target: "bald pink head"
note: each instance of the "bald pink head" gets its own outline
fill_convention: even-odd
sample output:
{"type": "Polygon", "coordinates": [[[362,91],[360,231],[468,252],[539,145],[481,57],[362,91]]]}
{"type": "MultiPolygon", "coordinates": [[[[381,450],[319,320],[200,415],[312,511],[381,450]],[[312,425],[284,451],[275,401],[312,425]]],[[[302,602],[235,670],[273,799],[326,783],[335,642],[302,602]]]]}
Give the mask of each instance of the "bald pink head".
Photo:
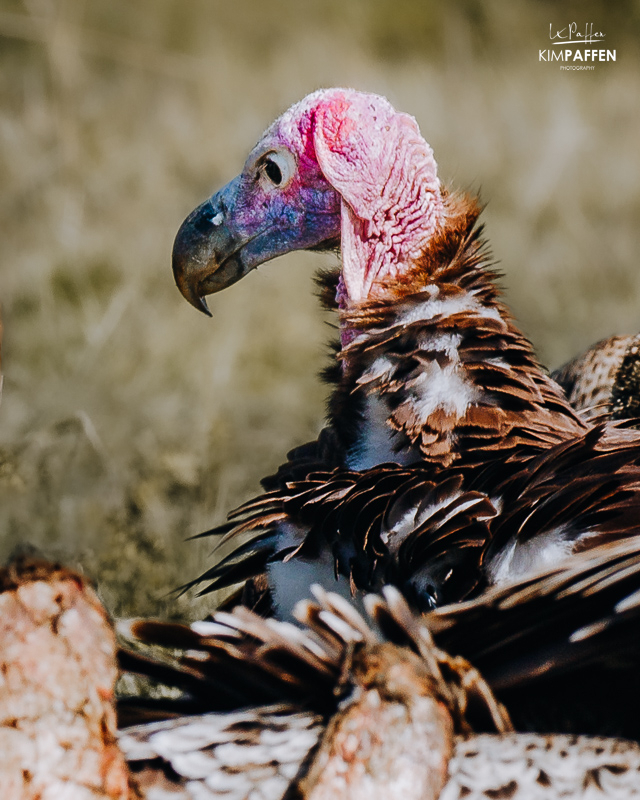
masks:
{"type": "Polygon", "coordinates": [[[376,280],[394,275],[408,262],[418,256],[441,222],[443,209],[436,163],[431,148],[422,137],[415,119],[407,114],[397,112],[387,100],[380,96],[348,89],[330,89],[315,92],[293,106],[270,127],[263,140],[276,141],[296,154],[301,177],[305,182],[322,183],[323,178],[341,197],[341,235],[344,285],[350,302],[357,302],[367,297],[376,280]]]}
{"type": "Polygon", "coordinates": [[[433,152],[421,135],[416,121],[409,115],[397,112],[384,97],[348,89],[318,90],[290,108],[270,126],[247,159],[243,173],[193,213],[183,225],[174,245],[174,270],[179,287],[192,303],[236,280],[258,264],[290,250],[317,247],[340,237],[342,250],[342,304],[357,304],[376,292],[382,280],[398,274],[418,256],[443,221],[443,205],[433,152]],[[214,229],[207,233],[205,221],[214,229]]]}

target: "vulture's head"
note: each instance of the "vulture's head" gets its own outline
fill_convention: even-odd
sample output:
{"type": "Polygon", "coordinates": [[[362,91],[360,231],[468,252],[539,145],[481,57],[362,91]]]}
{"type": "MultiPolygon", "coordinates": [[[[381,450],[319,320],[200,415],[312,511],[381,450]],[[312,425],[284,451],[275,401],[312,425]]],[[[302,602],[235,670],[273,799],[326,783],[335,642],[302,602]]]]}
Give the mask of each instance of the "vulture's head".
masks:
{"type": "Polygon", "coordinates": [[[372,294],[383,279],[393,277],[417,256],[437,230],[443,217],[443,205],[433,152],[421,135],[416,121],[407,114],[398,113],[384,97],[348,89],[319,90],[297,103],[272,124],[249,155],[242,173],[192,212],[179,229],[173,248],[173,269],[177,285],[185,298],[197,308],[208,312],[204,297],[227,287],[264,262],[293,250],[329,248],[341,243],[342,257],[341,303],[346,306],[359,304],[372,294]]]}

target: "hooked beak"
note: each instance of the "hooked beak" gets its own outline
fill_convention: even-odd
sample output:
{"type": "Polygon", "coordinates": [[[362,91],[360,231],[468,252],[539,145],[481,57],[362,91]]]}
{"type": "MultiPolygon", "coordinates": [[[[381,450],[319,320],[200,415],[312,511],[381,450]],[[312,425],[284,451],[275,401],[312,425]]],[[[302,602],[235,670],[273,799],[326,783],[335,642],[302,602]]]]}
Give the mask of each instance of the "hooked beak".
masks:
{"type": "Polygon", "coordinates": [[[237,178],[215,195],[200,205],[185,219],[175,238],[172,255],[172,264],[175,281],[181,293],[190,304],[207,315],[211,316],[204,297],[227,287],[239,280],[255,266],[243,264],[242,249],[250,239],[241,236],[227,223],[228,211],[237,190],[237,178]]]}
{"type": "Polygon", "coordinates": [[[309,190],[304,204],[294,191],[292,198],[283,192],[266,192],[256,183],[254,172],[246,170],[194,210],[181,225],[174,241],[172,263],[176,283],[184,298],[197,309],[210,316],[204,297],[229,287],[260,265],[283,254],[299,249],[325,249],[339,241],[341,206],[338,195],[332,190],[309,190]]]}

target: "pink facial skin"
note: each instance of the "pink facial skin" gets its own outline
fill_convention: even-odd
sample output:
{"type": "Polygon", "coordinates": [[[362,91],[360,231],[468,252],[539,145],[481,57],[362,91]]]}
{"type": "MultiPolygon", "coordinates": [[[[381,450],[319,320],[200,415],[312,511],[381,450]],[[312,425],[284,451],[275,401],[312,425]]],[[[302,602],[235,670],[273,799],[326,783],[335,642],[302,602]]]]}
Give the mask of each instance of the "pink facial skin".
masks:
{"type": "Polygon", "coordinates": [[[395,111],[386,98],[349,89],[318,90],[290,108],[265,133],[248,158],[242,173],[187,217],[175,240],[173,265],[176,282],[188,301],[205,311],[204,296],[228,286],[260,264],[291,250],[323,247],[341,240],[343,266],[339,297],[341,307],[354,307],[376,294],[380,280],[397,275],[416,258],[440,225],[444,214],[435,159],[412,117],[395,111]]]}
{"type": "Polygon", "coordinates": [[[397,112],[384,97],[347,89],[331,89],[316,91],[292,107],[270,127],[259,146],[269,141],[288,148],[296,155],[301,183],[317,189],[327,182],[341,197],[342,274],[347,304],[355,304],[368,297],[376,280],[393,276],[408,262],[418,256],[441,222],[443,209],[436,164],[431,148],[422,137],[415,119],[407,114],[397,112]]]}

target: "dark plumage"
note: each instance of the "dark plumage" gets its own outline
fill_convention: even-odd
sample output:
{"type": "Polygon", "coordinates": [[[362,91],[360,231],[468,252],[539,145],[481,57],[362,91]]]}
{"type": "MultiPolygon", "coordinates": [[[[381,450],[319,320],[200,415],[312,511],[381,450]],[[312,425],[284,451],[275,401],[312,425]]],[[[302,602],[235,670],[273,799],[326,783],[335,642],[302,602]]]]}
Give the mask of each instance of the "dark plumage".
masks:
{"type": "Polygon", "coordinates": [[[482,672],[489,684],[511,713],[517,730],[555,731],[623,735],[640,740],[640,678],[637,667],[640,659],[640,641],[637,635],[640,610],[640,545],[636,539],[603,545],[576,555],[545,573],[521,580],[516,584],[493,588],[472,600],[438,609],[426,616],[437,645],[471,660],[482,672]]]}
{"type": "MultiPolygon", "coordinates": [[[[211,532],[220,538],[216,551],[225,555],[197,581],[208,581],[205,591],[227,587],[265,570],[275,571],[274,563],[295,558],[280,569],[290,572],[290,583],[296,585],[293,571],[305,563],[328,564],[328,573],[345,576],[344,592],[377,591],[389,582],[397,585],[414,605],[424,609],[459,600],[490,586],[529,574],[536,559],[539,571],[573,553],[635,535],[640,511],[637,473],[640,457],[634,436],[625,444],[602,424],[580,437],[548,449],[507,471],[501,463],[494,463],[470,477],[464,471],[436,470],[424,463],[404,467],[388,464],[360,472],[337,469],[329,473],[319,472],[255,499],[234,513],[233,527],[211,532]],[[552,556],[545,562],[545,548],[552,556]]],[[[290,613],[292,605],[276,583],[276,602],[279,613],[290,613]]]]}
{"type": "Polygon", "coordinates": [[[119,655],[121,668],[179,688],[183,694],[178,700],[121,700],[120,711],[129,722],[138,714],[142,720],[149,714],[172,716],[176,711],[236,709],[267,704],[288,704],[328,718],[354,689],[358,671],[376,653],[397,647],[397,659],[408,659],[407,653],[414,653],[423,663],[423,678],[452,713],[457,731],[468,732],[472,729],[506,731],[512,729],[505,711],[498,705],[478,673],[463,659],[453,659],[433,645],[428,626],[391,586],[385,589],[384,597],[370,595],[362,614],[348,601],[317,586],[313,590],[316,599],[301,602],[296,609],[297,624],[264,619],[241,606],[230,612],[217,612],[212,619],[187,625],[149,620],[134,620],[119,622],[118,633],[131,642],[183,652],[177,658],[166,654],[164,661],[124,648],[119,655]],[[478,715],[467,720],[468,704],[476,705],[478,715]]]}
{"type": "MultiPolygon", "coordinates": [[[[170,664],[124,652],[121,665],[182,689],[178,700],[148,700],[142,710],[130,701],[128,713],[169,716],[168,721],[123,732],[124,752],[142,768],[181,776],[196,765],[203,775],[227,771],[242,779],[268,761],[274,774],[285,774],[276,761],[286,756],[285,768],[309,790],[308,774],[318,778],[318,764],[327,769],[326,755],[334,746],[343,721],[363,712],[369,692],[377,693],[380,702],[410,707],[421,697],[437,698],[451,715],[456,733],[449,769],[451,797],[458,797],[451,786],[474,787],[482,798],[513,782],[510,797],[532,797],[538,770],[551,777],[544,785],[552,798],[561,786],[568,796],[580,796],[593,776],[617,798],[636,784],[640,750],[626,741],[578,738],[575,733],[639,737],[640,706],[637,669],[640,644],[636,632],[640,611],[640,549],[635,541],[628,541],[576,554],[570,567],[560,566],[540,575],[419,617],[412,613],[397,592],[387,587],[384,599],[369,597],[365,603],[372,619],[367,623],[345,599],[316,590],[318,600],[302,604],[297,612],[303,628],[259,617],[245,609],[215,615],[212,621],[186,626],[145,621],[129,623],[120,630],[146,644],[171,648],[170,664]],[[253,750],[265,730],[279,733],[279,741],[305,742],[308,749],[283,747],[279,756],[265,748],[253,750]],[[510,725],[496,698],[504,703],[518,731],[544,731],[546,735],[476,737],[470,732],[506,730],[510,725]],[[229,763],[216,748],[230,742],[245,748],[229,763]],[[189,763],[185,754],[200,747],[201,760],[189,763]],[[621,785],[607,788],[609,771],[620,777],[621,785]],[[229,717],[207,713],[219,708],[235,709],[229,717]],[[470,667],[467,657],[482,665],[482,676],[470,667]]],[[[396,727],[378,723],[377,737],[384,749],[399,744],[408,731],[426,756],[426,745],[406,723],[396,727]]],[[[353,763],[361,763],[370,756],[365,737],[353,749],[353,763]]],[[[378,774],[385,762],[376,754],[378,774]]]]}
{"type": "Polygon", "coordinates": [[[243,608],[231,614],[217,614],[212,622],[195,623],[194,627],[139,621],[120,628],[138,641],[186,650],[172,667],[124,651],[121,665],[187,690],[181,705],[153,700],[137,712],[142,716],[169,714],[170,719],[123,730],[119,741],[140,787],[163,788],[163,797],[209,796],[207,790],[228,792],[230,798],[258,797],[276,800],[286,795],[317,800],[324,797],[437,798],[447,780],[455,733],[469,735],[475,728],[503,732],[512,730],[508,717],[480,676],[463,658],[450,658],[434,646],[427,627],[409,611],[400,596],[388,590],[386,599],[369,597],[370,616],[388,633],[381,635],[343,599],[317,590],[318,599],[299,610],[303,628],[260,618],[243,608]],[[224,706],[244,706],[246,710],[223,714],[202,712],[224,706]],[[184,713],[190,703],[198,710],[195,716],[170,718],[177,708],[184,713]],[[184,792],[188,778],[198,795],[184,792]]]}

